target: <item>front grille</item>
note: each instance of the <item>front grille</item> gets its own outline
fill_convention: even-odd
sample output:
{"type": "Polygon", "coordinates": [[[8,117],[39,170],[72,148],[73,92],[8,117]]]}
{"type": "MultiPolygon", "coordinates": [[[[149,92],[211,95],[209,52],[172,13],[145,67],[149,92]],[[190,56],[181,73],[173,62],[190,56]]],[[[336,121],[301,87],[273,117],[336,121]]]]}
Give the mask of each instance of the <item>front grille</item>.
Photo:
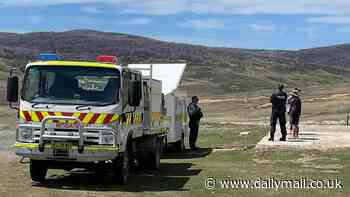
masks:
{"type": "MultiPolygon", "coordinates": [[[[84,144],[89,145],[98,145],[99,143],[99,130],[85,130],[83,134],[84,138],[84,144]]],[[[51,130],[45,129],[45,134],[53,134],[56,136],[79,136],[79,134],[78,129],[65,129],[55,128],[51,130]]],[[[40,134],[40,130],[39,128],[34,130],[34,139],[37,144],[39,142],[40,134]]]]}
{"type": "Polygon", "coordinates": [[[68,129],[54,128],[54,131],[63,132],[77,132],[77,134],[79,130],[77,129],[68,129]]]}

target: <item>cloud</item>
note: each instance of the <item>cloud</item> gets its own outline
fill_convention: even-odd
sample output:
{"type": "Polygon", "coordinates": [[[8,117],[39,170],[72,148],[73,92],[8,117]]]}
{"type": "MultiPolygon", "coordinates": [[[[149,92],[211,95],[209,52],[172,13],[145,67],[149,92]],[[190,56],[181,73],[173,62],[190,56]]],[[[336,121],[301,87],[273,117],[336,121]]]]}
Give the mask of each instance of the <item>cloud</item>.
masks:
{"type": "Polygon", "coordinates": [[[350,33],[350,27],[340,27],[336,29],[337,32],[344,33],[350,33]]]}
{"type": "Polygon", "coordinates": [[[214,0],[154,0],[150,1],[144,1],[134,4],[134,2],[127,3],[128,8],[127,12],[148,14],[153,15],[178,14],[178,13],[187,12],[199,14],[232,14],[230,15],[239,14],[247,15],[260,14],[302,14],[309,15],[313,14],[330,15],[350,13],[348,7],[350,7],[350,1],[346,0],[335,0],[331,1],[327,0],[296,0],[292,1],[270,0],[214,0]]]}
{"type": "Polygon", "coordinates": [[[151,23],[152,23],[152,19],[143,17],[144,18],[140,17],[142,18],[132,18],[128,20],[121,22],[118,24],[127,25],[147,25],[151,23]]]}
{"type": "Polygon", "coordinates": [[[249,28],[254,31],[259,32],[273,32],[277,29],[276,28],[274,25],[270,25],[256,24],[252,24],[248,26],[250,27],[249,28]]]}
{"type": "Polygon", "coordinates": [[[86,13],[93,14],[97,14],[102,12],[101,10],[96,7],[90,6],[85,6],[81,8],[81,12],[82,11],[86,13]]]}
{"type": "Polygon", "coordinates": [[[2,0],[0,6],[41,6],[67,4],[79,4],[83,5],[104,3],[102,4],[116,5],[122,12],[142,14],[153,15],[163,15],[176,14],[186,12],[201,14],[201,13],[220,14],[299,14],[312,15],[316,14],[323,15],[350,15],[350,0],[302,0],[286,1],[278,0],[225,0],[145,0],[67,0],[2,0]]]}
{"type": "Polygon", "coordinates": [[[309,27],[305,27],[297,28],[296,31],[299,32],[304,33],[307,37],[311,39],[314,39],[318,38],[320,31],[321,33],[321,28],[317,26],[307,26],[309,27]]]}
{"type": "Polygon", "coordinates": [[[2,29],[1,27],[0,32],[1,33],[26,33],[31,32],[31,31],[19,28],[10,28],[2,29]]]}
{"type": "Polygon", "coordinates": [[[66,4],[79,4],[83,5],[94,4],[102,4],[100,3],[107,4],[130,3],[136,0],[1,0],[0,5],[0,7],[7,7],[11,6],[18,7],[26,7],[30,6],[34,7],[41,6],[63,5],[66,4]]]}
{"type": "Polygon", "coordinates": [[[190,3],[190,1],[180,0],[157,0],[139,1],[129,0],[129,2],[125,4],[125,8],[124,12],[127,13],[139,14],[156,15],[166,15],[177,14],[183,12],[188,11],[188,7],[190,3]]]}
{"type": "Polygon", "coordinates": [[[350,24],[350,16],[325,16],[321,17],[313,17],[308,19],[308,22],[313,23],[330,24],[350,24]]]}
{"type": "Polygon", "coordinates": [[[225,28],[225,23],[223,20],[217,19],[198,19],[196,20],[188,20],[180,25],[180,26],[185,28],[200,29],[221,29],[225,28]]]}
{"type": "Polygon", "coordinates": [[[44,18],[41,16],[35,15],[30,16],[28,17],[29,21],[33,24],[38,24],[42,22],[43,20],[44,22],[44,18]]]}

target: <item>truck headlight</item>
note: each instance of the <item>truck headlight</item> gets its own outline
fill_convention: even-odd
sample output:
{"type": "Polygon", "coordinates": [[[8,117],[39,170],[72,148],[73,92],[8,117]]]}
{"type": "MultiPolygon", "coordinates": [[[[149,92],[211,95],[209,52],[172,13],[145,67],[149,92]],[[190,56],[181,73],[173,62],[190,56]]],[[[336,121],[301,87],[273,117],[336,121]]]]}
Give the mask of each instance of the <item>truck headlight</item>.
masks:
{"type": "Polygon", "coordinates": [[[28,127],[19,127],[17,130],[17,141],[22,142],[28,143],[32,143],[34,142],[33,135],[33,129],[28,127]]]}
{"type": "Polygon", "coordinates": [[[115,141],[115,137],[112,131],[100,131],[100,137],[99,144],[104,145],[114,145],[115,141]]]}

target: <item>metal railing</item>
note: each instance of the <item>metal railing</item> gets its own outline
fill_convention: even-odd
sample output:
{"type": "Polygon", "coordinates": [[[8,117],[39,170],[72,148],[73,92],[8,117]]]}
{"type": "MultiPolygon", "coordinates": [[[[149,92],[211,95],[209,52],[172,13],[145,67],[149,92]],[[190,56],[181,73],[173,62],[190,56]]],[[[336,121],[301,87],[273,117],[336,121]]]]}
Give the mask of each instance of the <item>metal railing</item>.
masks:
{"type": "Polygon", "coordinates": [[[82,153],[83,151],[84,143],[84,139],[83,132],[82,123],[80,119],[76,117],[53,116],[52,116],[48,116],[43,119],[41,129],[39,141],[39,149],[42,153],[44,150],[44,141],[47,140],[74,140],[79,141],[79,145],[78,149],[79,153],[82,153]],[[46,124],[49,120],[54,121],[61,121],[59,120],[68,121],[73,121],[77,122],[79,126],[78,127],[79,136],[65,136],[49,135],[45,134],[46,126],[46,124]]]}

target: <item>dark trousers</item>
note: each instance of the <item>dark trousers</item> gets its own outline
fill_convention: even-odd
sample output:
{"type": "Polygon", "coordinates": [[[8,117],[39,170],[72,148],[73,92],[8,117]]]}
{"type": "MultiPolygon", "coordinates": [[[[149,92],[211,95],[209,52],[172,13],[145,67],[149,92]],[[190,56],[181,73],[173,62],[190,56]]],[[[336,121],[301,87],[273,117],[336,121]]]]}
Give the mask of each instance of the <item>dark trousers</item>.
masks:
{"type": "Polygon", "coordinates": [[[195,146],[197,139],[198,135],[199,123],[198,121],[190,121],[189,123],[190,133],[189,140],[189,144],[191,149],[195,149],[196,148],[196,144],[195,146]]]}
{"type": "Polygon", "coordinates": [[[299,125],[299,123],[300,115],[295,113],[290,113],[289,115],[290,125],[299,125]]]}
{"type": "Polygon", "coordinates": [[[279,120],[280,128],[282,136],[282,139],[285,139],[287,134],[286,127],[286,121],[285,112],[277,111],[272,111],[271,118],[271,127],[270,138],[273,139],[274,139],[274,136],[276,129],[277,120],[279,120]]]}

